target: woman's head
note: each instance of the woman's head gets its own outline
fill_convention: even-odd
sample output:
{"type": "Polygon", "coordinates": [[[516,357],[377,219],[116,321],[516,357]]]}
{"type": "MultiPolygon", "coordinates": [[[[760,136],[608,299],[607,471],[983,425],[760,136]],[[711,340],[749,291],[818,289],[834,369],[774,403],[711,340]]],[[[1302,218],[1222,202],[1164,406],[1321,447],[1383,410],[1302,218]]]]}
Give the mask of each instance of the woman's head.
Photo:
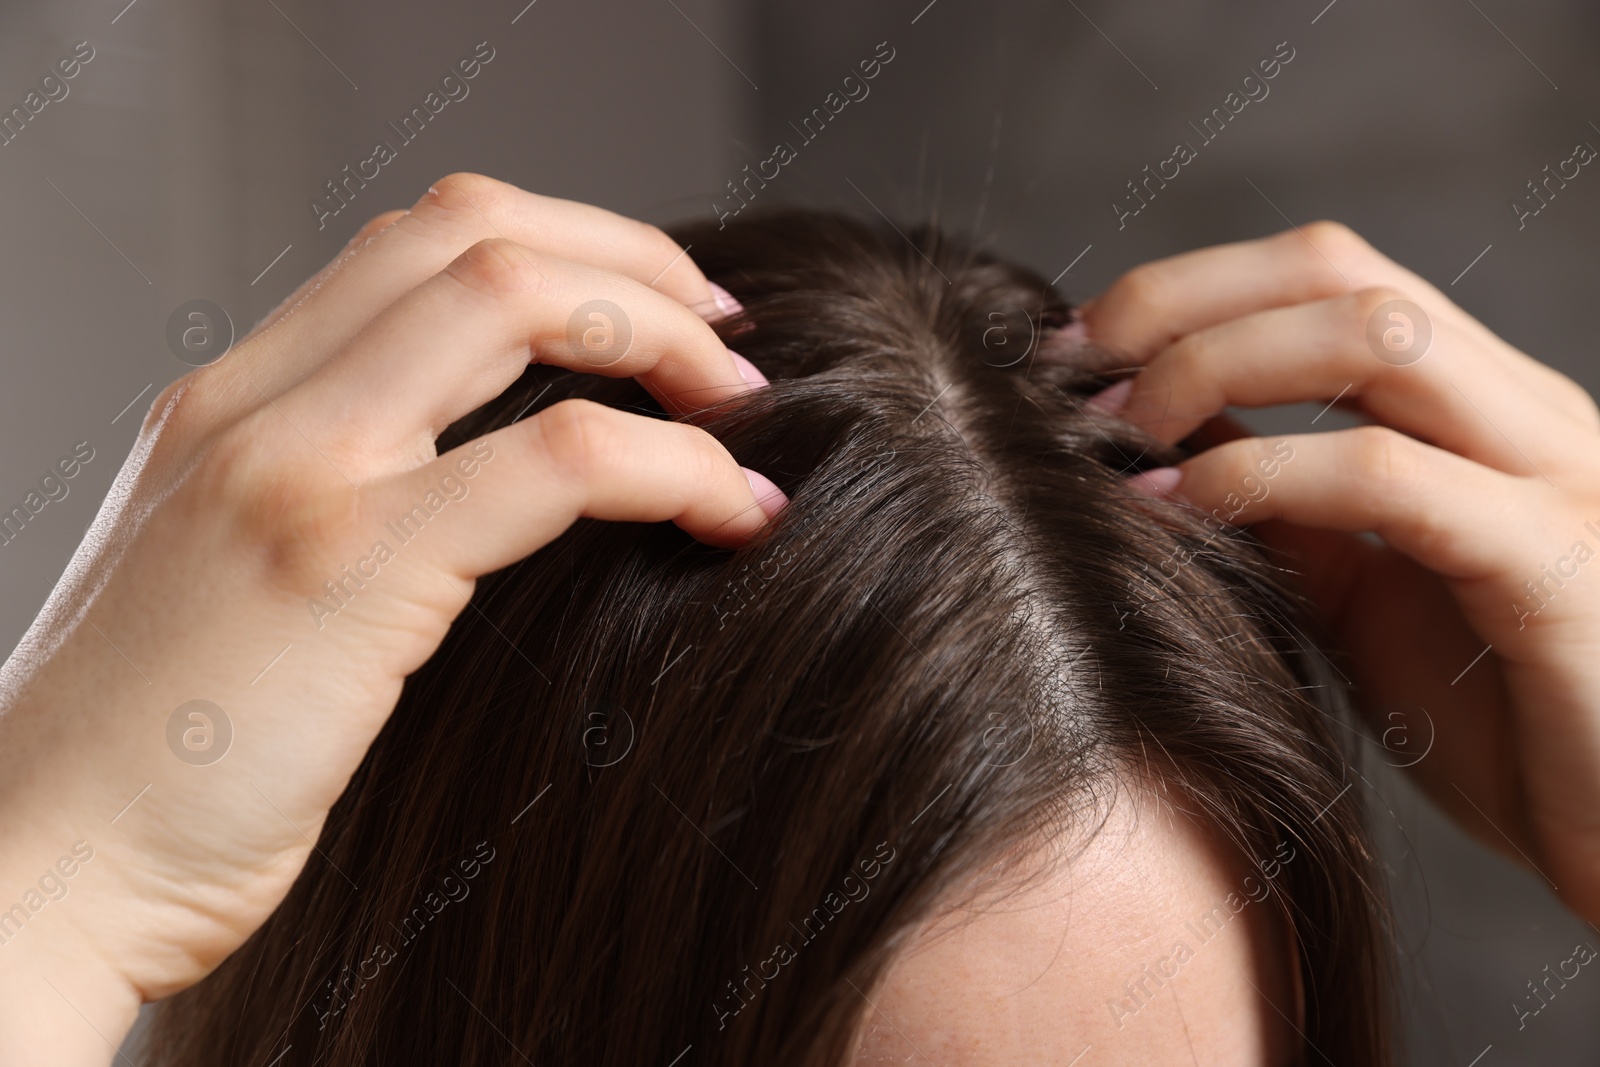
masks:
{"type": "MultiPolygon", "coordinates": [[[[1086,403],[1115,360],[1069,336],[1067,308],[1038,277],[938,241],[805,213],[684,233],[698,263],[747,308],[720,329],[774,384],[698,417],[744,464],[774,477],[791,501],[767,535],[735,553],[699,546],[673,527],[583,523],[531,559],[483,581],[441,650],[408,683],[400,705],[330,817],[310,864],[272,920],[208,980],[165,1005],[154,1034],[159,1063],[483,1063],[836,1064],[914,1059],[977,1065],[1094,1049],[1095,1063],[1160,1062],[1152,1051],[1276,1049],[1272,1063],[1385,1061],[1379,906],[1336,731],[1338,693],[1294,603],[1251,543],[1126,489],[1125,474],[1172,460],[1174,452],[1086,403]]],[[[634,383],[531,369],[515,389],[450,432],[459,440],[569,395],[658,411],[634,383]]]]}

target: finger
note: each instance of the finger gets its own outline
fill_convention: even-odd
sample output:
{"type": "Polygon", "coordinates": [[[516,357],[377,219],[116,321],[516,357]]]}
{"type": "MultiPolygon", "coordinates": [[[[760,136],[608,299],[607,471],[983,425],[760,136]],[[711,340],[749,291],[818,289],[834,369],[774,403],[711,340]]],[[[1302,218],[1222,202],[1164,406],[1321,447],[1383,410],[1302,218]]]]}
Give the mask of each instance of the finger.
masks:
{"type": "MultiPolygon", "coordinates": [[[[1297,583],[1328,619],[1340,618],[1353,583],[1352,578],[1374,553],[1393,553],[1390,549],[1363,539],[1358,534],[1301,526],[1281,520],[1262,519],[1251,523],[1253,532],[1270,550],[1283,558],[1297,575],[1297,583]]],[[[1197,450],[1208,450],[1232,442],[1249,440],[1258,436],[1232,416],[1220,415],[1203,424],[1185,443],[1197,450]]]]}
{"type": "Polygon", "coordinates": [[[786,497],[761,475],[745,471],[710,434],[694,426],[624,412],[584,400],[567,400],[451,451],[428,464],[383,483],[372,497],[377,516],[396,540],[419,541],[435,563],[468,580],[507,566],[555,539],[579,517],[641,522],[672,521],[703,542],[726,548],[743,544],[786,504],[786,497]]]}
{"type": "Polygon", "coordinates": [[[1365,285],[1394,284],[1409,280],[1409,273],[1384,259],[1389,270],[1375,263],[1355,264],[1362,240],[1338,223],[1320,222],[1266,238],[1205,248],[1141,265],[1120,277],[1105,292],[1080,309],[1090,336],[1127,354],[1140,365],[1182,336],[1257,311],[1327,298],[1365,285]]]}
{"type": "Polygon", "coordinates": [[[452,174],[431,186],[388,241],[376,245],[368,267],[375,275],[409,268],[417,281],[431,274],[474,242],[498,236],[560,258],[583,263],[628,277],[654,288],[708,319],[720,318],[729,310],[691,257],[679,243],[656,226],[588,204],[532,193],[501,181],[474,174],[452,174]],[[432,256],[433,271],[412,263],[418,255],[432,256]]]}
{"type": "Polygon", "coordinates": [[[1377,533],[1386,543],[1443,577],[1465,579],[1496,577],[1539,554],[1519,526],[1504,521],[1505,514],[1535,514],[1546,505],[1543,482],[1501,473],[1381,426],[1366,426],[1331,433],[1243,439],[1220,445],[1181,464],[1177,485],[1150,471],[1131,487],[1163,486],[1207,512],[1210,521],[1237,525],[1275,519],[1325,530],[1377,533]]]}
{"type": "Polygon", "coordinates": [[[501,393],[533,361],[615,377],[636,377],[672,411],[692,411],[751,390],[733,356],[705,322],[681,304],[631,279],[541,254],[498,238],[478,243],[383,313],[326,367],[283,398],[280,405],[298,425],[336,426],[344,448],[364,457],[381,457],[409,446],[428,445],[447,425],[501,393]]]}
{"type": "Polygon", "coordinates": [[[1166,441],[1179,441],[1230,405],[1251,407],[1339,398],[1352,402],[1373,419],[1500,470],[1518,474],[1535,474],[1537,463],[1558,463],[1575,449],[1579,427],[1549,409],[1520,376],[1485,351],[1475,330],[1465,334],[1450,322],[1442,323],[1419,358],[1398,364],[1378,355],[1369,337],[1368,322],[1404,297],[1396,290],[1380,287],[1326,299],[1253,313],[1190,333],[1162,351],[1134,379],[1121,415],[1166,441]]]}
{"type": "Polygon", "coordinates": [[[1461,334],[1474,334],[1490,355],[1512,368],[1527,388],[1568,417],[1588,426],[1600,426],[1600,415],[1592,399],[1571,380],[1508,345],[1449,300],[1438,288],[1386,257],[1347,226],[1321,220],[1265,238],[1210,247],[1142,265],[1119,278],[1108,290],[1079,309],[1088,332],[1095,340],[1127,355],[1132,365],[1142,365],[1182,336],[1251,313],[1327,298],[1365,288],[1388,287],[1410,295],[1437,330],[1452,326],[1461,334]]]}
{"type": "Polygon", "coordinates": [[[259,368],[258,381],[268,394],[277,396],[341,346],[382,310],[443,269],[469,247],[484,239],[503,238],[554,257],[586,264],[628,277],[653,288],[713,320],[736,308],[720,298],[685,249],[657,227],[586,204],[535,194],[477,174],[452,174],[435,183],[413,207],[321,274],[290,316],[279,324],[280,341],[270,370],[259,368]]]}

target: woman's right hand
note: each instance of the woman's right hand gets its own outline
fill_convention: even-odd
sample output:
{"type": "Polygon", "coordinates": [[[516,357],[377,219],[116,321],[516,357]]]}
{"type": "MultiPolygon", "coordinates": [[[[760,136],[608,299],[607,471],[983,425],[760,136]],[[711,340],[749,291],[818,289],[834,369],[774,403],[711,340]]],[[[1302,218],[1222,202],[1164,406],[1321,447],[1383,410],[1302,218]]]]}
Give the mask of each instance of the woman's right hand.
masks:
{"type": "MultiPolygon", "coordinates": [[[[660,230],[588,206],[536,196],[476,175],[441,180],[411,210],[374,218],[340,255],[222,360],[177,380],[157,400],[108,500],[43,611],[0,674],[0,910],[0,983],[0,1062],[104,1063],[141,1002],[170,994],[200,979],[267,919],[307,861],[327,813],[395,705],[404,679],[430,656],[471,594],[474,580],[547,544],[579,517],[674,522],[699,539],[727,547],[745,542],[784,501],[769,481],[746,472],[703,430],[568,400],[437,457],[437,433],[508,387],[531,359],[615,377],[634,376],[675,413],[718,402],[765,384],[759,373],[729,352],[707,324],[731,304],[660,230]]],[[[560,670],[531,647],[522,651],[544,674],[560,670]]]]}

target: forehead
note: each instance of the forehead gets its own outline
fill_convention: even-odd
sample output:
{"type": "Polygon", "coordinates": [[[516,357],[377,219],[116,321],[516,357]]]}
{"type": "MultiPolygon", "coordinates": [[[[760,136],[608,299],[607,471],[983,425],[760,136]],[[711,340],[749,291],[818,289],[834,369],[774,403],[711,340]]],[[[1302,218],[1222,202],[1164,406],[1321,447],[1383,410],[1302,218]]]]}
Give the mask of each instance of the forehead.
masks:
{"type": "Polygon", "coordinates": [[[1126,787],[1103,826],[1079,853],[1040,866],[1038,876],[943,915],[923,929],[871,997],[854,1067],[894,1063],[965,1067],[1028,1063],[1097,1067],[1226,1064],[1236,1067],[1273,1067],[1293,1061],[1296,981],[1286,925],[1270,894],[1270,877],[1294,848],[1252,862],[1152,792],[1126,787]]]}

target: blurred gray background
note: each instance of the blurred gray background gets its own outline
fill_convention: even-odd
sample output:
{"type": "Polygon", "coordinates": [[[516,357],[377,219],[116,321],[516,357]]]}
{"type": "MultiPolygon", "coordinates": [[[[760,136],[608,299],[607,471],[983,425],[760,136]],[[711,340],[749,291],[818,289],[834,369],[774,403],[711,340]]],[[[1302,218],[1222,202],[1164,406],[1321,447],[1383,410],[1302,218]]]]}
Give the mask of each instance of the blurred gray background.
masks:
{"type": "MultiPolygon", "coordinates": [[[[331,256],[366,217],[412,202],[441,174],[472,169],[658,222],[710,216],[744,166],[765,159],[853,68],[887,41],[895,58],[757,197],[944,224],[1034,266],[1081,299],[1140,261],[1326,217],[1340,219],[1438,285],[1509,340],[1596,390],[1593,281],[1600,262],[1600,168],[1586,168],[1521,230],[1507,202],[1584,140],[1600,148],[1600,8],[1573,0],[1127,0],[892,0],[765,0],[499,0],[452,5],[298,0],[54,0],[0,11],[0,110],[10,111],[82,40],[96,55],[0,154],[0,301],[6,357],[0,372],[0,511],[20,501],[57,459],[87,440],[96,457],[14,540],[0,547],[0,639],[10,648],[36,612],[101,500],[155,391],[186,370],[164,340],[168,315],[191,298],[219,302],[242,332],[331,256]],[[309,201],[424,97],[449,67],[486,40],[496,54],[469,88],[319,232],[309,201]],[[1144,210],[1120,229],[1109,205],[1146,164],[1154,165],[1283,41],[1295,50],[1263,100],[1251,104],[1144,210]]],[[[1395,772],[1372,778],[1370,794],[1399,896],[1410,1062],[1432,1065],[1576,1064],[1600,1061],[1600,979],[1586,970],[1520,1030],[1514,1005],[1532,978],[1600,935],[1563,913],[1539,878],[1493,858],[1446,823],[1395,772]]]]}

